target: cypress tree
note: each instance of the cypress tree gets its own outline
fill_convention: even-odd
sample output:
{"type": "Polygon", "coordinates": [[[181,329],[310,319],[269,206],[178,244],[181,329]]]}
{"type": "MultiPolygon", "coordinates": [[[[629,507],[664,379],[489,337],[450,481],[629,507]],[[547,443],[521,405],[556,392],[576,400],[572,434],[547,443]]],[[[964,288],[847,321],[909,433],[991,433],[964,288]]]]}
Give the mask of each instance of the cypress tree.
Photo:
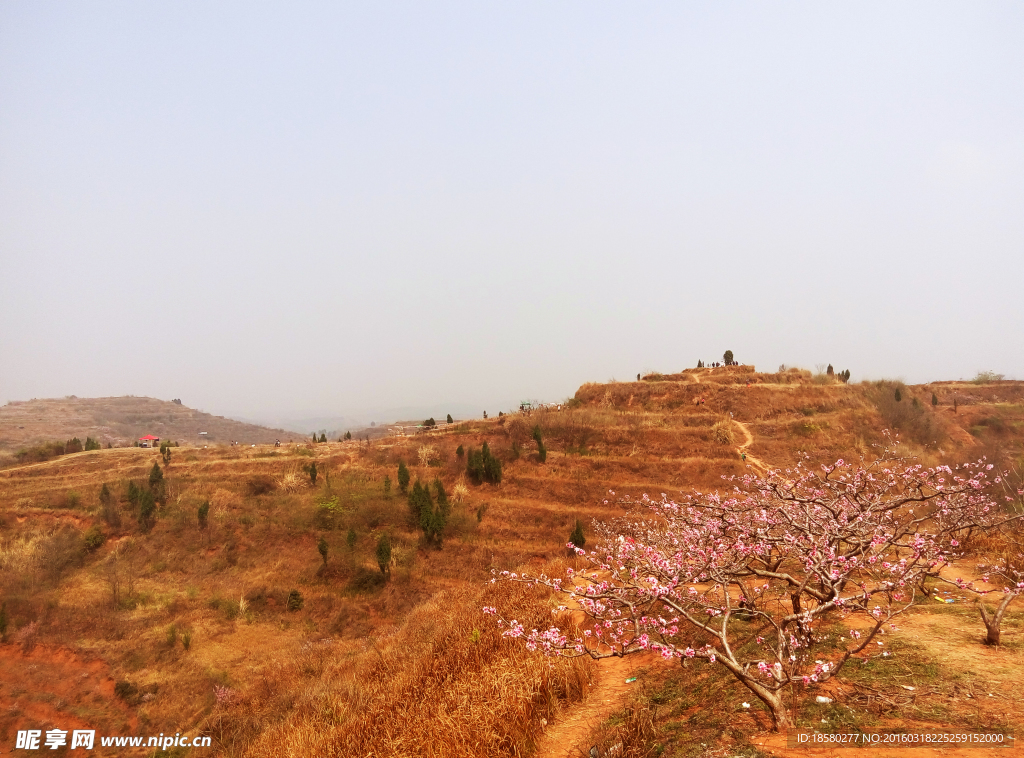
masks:
{"type": "Polygon", "coordinates": [[[939,402],[937,397],[935,393],[933,391],[932,396],[931,403],[933,406],[937,406],[939,402]]]}
{"type": "Polygon", "coordinates": [[[410,475],[405,463],[400,461],[398,466],[397,479],[400,492],[406,495],[410,479],[410,475]]]}
{"type": "Polygon", "coordinates": [[[386,577],[390,575],[390,566],[392,551],[390,538],[386,533],[381,535],[376,546],[375,555],[381,573],[386,577]]]}
{"type": "Polygon", "coordinates": [[[585,535],[584,535],[582,522],[576,518],[574,527],[569,538],[569,543],[580,549],[584,548],[586,541],[585,535]]]}
{"type": "Polygon", "coordinates": [[[317,546],[318,551],[321,556],[323,561],[323,565],[326,566],[327,562],[328,552],[329,548],[328,544],[323,536],[321,536],[318,541],[317,546]]]}

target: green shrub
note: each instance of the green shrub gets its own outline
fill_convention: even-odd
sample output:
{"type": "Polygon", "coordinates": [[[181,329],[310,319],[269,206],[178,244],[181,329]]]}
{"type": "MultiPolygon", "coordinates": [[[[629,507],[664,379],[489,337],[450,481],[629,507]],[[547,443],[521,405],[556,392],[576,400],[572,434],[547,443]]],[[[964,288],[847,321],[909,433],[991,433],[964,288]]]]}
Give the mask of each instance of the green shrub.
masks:
{"type": "Polygon", "coordinates": [[[302,609],[304,604],[304,600],[301,592],[296,589],[292,589],[288,594],[287,605],[288,610],[292,612],[296,612],[302,609]]]}
{"type": "Polygon", "coordinates": [[[207,500],[202,503],[198,508],[197,513],[198,524],[200,529],[206,529],[208,525],[208,518],[210,507],[210,502],[207,500]]]}
{"type": "Polygon", "coordinates": [[[456,451],[456,455],[459,459],[460,458],[464,455],[464,449],[462,444],[461,444],[457,447],[456,451]]]}
{"type": "Polygon", "coordinates": [[[176,624],[172,623],[168,628],[166,634],[166,641],[168,647],[172,648],[176,645],[178,634],[176,624]]]}
{"type": "Polygon", "coordinates": [[[346,537],[346,542],[350,551],[354,551],[357,541],[357,534],[353,528],[349,528],[346,537]]]}
{"type": "Polygon", "coordinates": [[[246,489],[248,493],[253,496],[258,496],[268,494],[276,489],[277,484],[273,477],[265,474],[250,476],[246,483],[246,489]]]}
{"type": "Polygon", "coordinates": [[[185,651],[190,650],[191,645],[192,637],[191,633],[186,631],[181,634],[181,639],[182,645],[185,651]]]}
{"type": "Polygon", "coordinates": [[[98,526],[92,525],[85,533],[83,537],[83,545],[88,552],[94,552],[102,546],[105,540],[105,536],[98,526]]]}
{"type": "Polygon", "coordinates": [[[317,549],[322,559],[324,565],[326,566],[327,562],[329,548],[326,540],[322,535],[318,541],[317,545],[317,549]]]}

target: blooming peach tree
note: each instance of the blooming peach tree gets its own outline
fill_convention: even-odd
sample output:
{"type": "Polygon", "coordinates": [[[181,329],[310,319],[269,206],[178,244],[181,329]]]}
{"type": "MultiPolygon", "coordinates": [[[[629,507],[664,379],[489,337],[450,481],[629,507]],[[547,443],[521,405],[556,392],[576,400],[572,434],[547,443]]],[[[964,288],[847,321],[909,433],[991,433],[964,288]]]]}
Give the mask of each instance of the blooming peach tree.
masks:
{"type": "Polygon", "coordinates": [[[492,580],[544,585],[561,593],[566,602],[555,611],[555,623],[548,629],[525,629],[517,620],[497,618],[506,636],[524,639],[526,646],[551,655],[586,656],[598,659],[655,650],[667,659],[701,660],[724,667],[765,705],[777,730],[793,726],[783,696],[787,690],[827,681],[853,656],[865,655],[877,636],[913,603],[926,577],[933,576],[956,554],[961,541],[972,529],[990,526],[1003,518],[988,491],[987,473],[992,467],[981,461],[960,466],[927,468],[896,457],[891,447],[877,461],[855,464],[841,461],[815,469],[804,461],[793,468],[729,478],[731,489],[727,495],[697,492],[674,499],[622,500],[639,509],[632,517],[594,526],[600,544],[591,553],[576,549],[586,568],[568,571],[566,579],[502,572],[492,580]],[[574,611],[586,616],[580,634],[571,636],[557,625],[574,611]]]}

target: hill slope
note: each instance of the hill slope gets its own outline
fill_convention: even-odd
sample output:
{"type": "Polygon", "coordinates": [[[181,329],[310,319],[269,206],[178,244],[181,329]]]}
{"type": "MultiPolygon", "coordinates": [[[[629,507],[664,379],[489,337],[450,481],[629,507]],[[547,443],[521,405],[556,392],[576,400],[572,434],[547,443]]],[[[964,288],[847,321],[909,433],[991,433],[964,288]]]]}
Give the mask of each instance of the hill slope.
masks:
{"type": "Polygon", "coordinates": [[[97,440],[105,447],[109,444],[114,447],[130,445],[139,437],[149,434],[180,443],[203,444],[205,440],[226,443],[233,441],[248,444],[271,443],[278,438],[284,440],[298,438],[295,434],[216,416],[172,402],[145,397],[79,398],[73,396],[62,399],[35,399],[28,401],[13,401],[0,408],[0,451],[10,451],[55,440],[63,442],[76,436],[83,440],[88,436],[97,440]],[[203,431],[208,433],[202,437],[198,434],[203,431]]]}
{"type": "MultiPolygon", "coordinates": [[[[989,457],[1019,469],[1024,451],[1024,383],[846,384],[817,381],[807,373],[761,374],[743,367],[649,376],[638,382],[584,385],[564,408],[473,421],[408,437],[253,448],[215,446],[174,450],[168,464],[152,449],[99,450],[0,472],[0,594],[10,626],[0,648],[0,741],[23,729],[76,724],[108,734],[202,733],[212,737],[217,755],[256,757],[322,755],[530,755],[541,731],[601,681],[602,669],[584,662],[550,664],[502,638],[480,607],[506,603],[525,625],[548,623],[548,598],[497,592],[486,583],[493,569],[565,572],[565,542],[576,521],[609,520],[626,514],[607,490],[623,495],[724,487],[721,475],[792,464],[801,453],[816,461],[871,454],[886,428],[899,430],[907,451],[929,464],[989,457]],[[441,546],[428,542],[397,485],[400,461],[420,483],[441,483],[453,502],[441,546]],[[503,464],[501,483],[473,485],[466,475],[466,456],[485,442],[503,464]],[[145,487],[155,462],[162,465],[164,498],[150,525],[143,522],[130,483],[145,487]],[[391,549],[386,576],[378,567],[378,547],[385,536],[391,549]],[[542,462],[532,435],[537,426],[548,451],[542,462]]],[[[897,679],[868,682],[885,695],[867,707],[852,695],[843,695],[843,716],[868,726],[895,713],[908,724],[971,727],[992,722],[1024,727],[1024,698],[1011,684],[1020,680],[1024,616],[1017,602],[1007,615],[1005,648],[983,651],[977,611],[959,602],[917,606],[891,644],[933,678],[900,667],[897,679]],[[959,699],[954,663],[969,652],[988,697],[959,699]],[[924,646],[922,630],[957,644],[924,646]]],[[[676,665],[667,684],[659,684],[660,669],[638,674],[667,706],[657,718],[664,755],[697,755],[703,741],[723,755],[726,738],[743,743],[763,728],[752,713],[735,712],[746,695],[730,681],[676,665]],[[702,686],[714,697],[685,700],[702,686]]],[[[816,725],[826,714],[807,691],[793,705],[816,725]]]]}

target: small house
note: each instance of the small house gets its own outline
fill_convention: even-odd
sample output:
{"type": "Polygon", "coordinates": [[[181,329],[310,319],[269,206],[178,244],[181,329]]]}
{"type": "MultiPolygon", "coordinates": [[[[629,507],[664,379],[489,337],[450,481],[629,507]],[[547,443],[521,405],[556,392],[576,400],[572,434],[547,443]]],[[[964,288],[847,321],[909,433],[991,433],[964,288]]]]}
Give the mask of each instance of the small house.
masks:
{"type": "Polygon", "coordinates": [[[140,437],[138,441],[139,443],[139,447],[148,448],[157,447],[160,440],[160,438],[152,435],[145,435],[147,436],[140,437]]]}

